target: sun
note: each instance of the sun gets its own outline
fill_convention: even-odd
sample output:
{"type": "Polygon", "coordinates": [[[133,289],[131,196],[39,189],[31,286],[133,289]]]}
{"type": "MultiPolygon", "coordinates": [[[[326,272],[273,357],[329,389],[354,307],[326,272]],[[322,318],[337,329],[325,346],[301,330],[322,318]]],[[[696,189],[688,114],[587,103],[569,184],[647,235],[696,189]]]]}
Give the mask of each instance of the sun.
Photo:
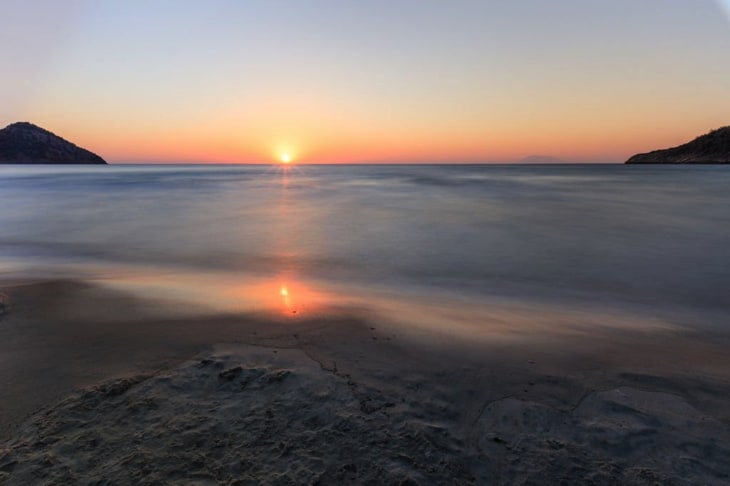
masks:
{"type": "Polygon", "coordinates": [[[280,160],[282,164],[288,164],[290,163],[292,159],[289,153],[282,153],[280,156],[280,160]]]}

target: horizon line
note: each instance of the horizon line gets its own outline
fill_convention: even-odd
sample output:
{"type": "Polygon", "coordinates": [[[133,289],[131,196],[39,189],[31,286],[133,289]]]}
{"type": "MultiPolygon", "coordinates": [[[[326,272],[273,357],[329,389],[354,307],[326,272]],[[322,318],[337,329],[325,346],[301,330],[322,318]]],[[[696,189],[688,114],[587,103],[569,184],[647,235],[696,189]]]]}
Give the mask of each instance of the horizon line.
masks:
{"type": "Polygon", "coordinates": [[[399,161],[395,162],[381,161],[330,162],[293,162],[286,165],[276,161],[266,162],[215,162],[193,161],[107,161],[107,165],[214,165],[218,166],[233,165],[287,166],[306,166],[353,165],[451,165],[457,166],[502,165],[538,166],[557,165],[622,165],[626,162],[618,161],[568,161],[546,162],[494,161],[462,162],[426,161],[399,161]]]}

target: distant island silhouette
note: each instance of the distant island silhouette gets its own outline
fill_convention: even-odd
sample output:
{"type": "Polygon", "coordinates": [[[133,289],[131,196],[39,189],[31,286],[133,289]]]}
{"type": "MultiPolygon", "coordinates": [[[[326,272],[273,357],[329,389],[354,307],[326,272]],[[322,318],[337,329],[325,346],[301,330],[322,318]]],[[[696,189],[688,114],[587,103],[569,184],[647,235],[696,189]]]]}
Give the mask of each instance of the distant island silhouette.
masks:
{"type": "Polygon", "coordinates": [[[730,126],[718,129],[714,130],[687,143],[673,148],[658,150],[647,153],[634,155],[625,164],[730,164],[730,126]]]}
{"type": "Polygon", "coordinates": [[[545,155],[530,155],[519,160],[518,163],[523,164],[563,164],[567,163],[566,161],[553,156],[545,155]]]}
{"type": "Polygon", "coordinates": [[[88,150],[81,148],[49,131],[28,122],[18,122],[9,125],[0,131],[0,164],[106,164],[105,160],[88,150]]]}

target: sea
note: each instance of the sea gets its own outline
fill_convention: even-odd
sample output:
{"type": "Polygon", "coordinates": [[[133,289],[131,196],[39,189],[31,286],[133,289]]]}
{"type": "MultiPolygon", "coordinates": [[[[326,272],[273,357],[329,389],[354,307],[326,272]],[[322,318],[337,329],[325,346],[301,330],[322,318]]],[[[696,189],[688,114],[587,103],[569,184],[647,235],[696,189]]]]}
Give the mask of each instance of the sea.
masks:
{"type": "Polygon", "coordinates": [[[377,317],[452,333],[487,336],[496,329],[528,327],[538,321],[544,326],[676,326],[730,331],[730,166],[542,165],[453,165],[134,165],[86,166],[0,166],[0,282],[15,282],[42,279],[76,279],[177,303],[179,312],[209,311],[278,316],[287,319],[317,318],[356,309],[377,317]]]}

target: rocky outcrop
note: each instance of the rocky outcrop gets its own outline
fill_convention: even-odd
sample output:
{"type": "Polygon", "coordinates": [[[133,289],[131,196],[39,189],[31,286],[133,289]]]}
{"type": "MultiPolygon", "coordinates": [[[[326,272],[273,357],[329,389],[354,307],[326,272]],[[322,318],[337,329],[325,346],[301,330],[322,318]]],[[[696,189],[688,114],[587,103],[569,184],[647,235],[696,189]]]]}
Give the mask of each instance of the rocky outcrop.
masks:
{"type": "Polygon", "coordinates": [[[99,156],[59,137],[49,131],[27,122],[18,122],[10,125],[0,131],[0,163],[9,164],[107,164],[104,160],[99,156]]]}
{"type": "Polygon", "coordinates": [[[677,147],[635,155],[628,160],[626,164],[730,164],[730,126],[714,130],[687,143],[677,147]]]}

